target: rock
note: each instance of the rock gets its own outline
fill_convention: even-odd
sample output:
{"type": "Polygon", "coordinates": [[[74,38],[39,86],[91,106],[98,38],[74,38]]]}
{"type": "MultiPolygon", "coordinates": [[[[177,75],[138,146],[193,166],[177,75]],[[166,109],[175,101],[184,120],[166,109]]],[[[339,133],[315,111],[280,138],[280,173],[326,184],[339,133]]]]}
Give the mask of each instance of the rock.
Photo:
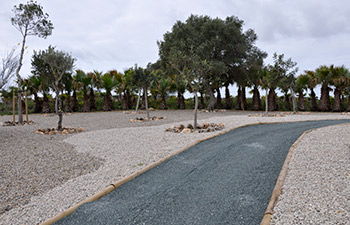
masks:
{"type": "Polygon", "coordinates": [[[178,128],[182,130],[185,128],[185,127],[182,123],[178,128]]]}
{"type": "Polygon", "coordinates": [[[149,111],[155,111],[155,109],[151,107],[150,106],[149,111]]]}
{"type": "Polygon", "coordinates": [[[62,133],[64,135],[69,134],[69,131],[67,130],[63,130],[62,133]]]}
{"type": "Polygon", "coordinates": [[[191,133],[191,129],[187,128],[185,128],[180,132],[186,134],[187,133],[191,133]]]}
{"type": "Polygon", "coordinates": [[[192,124],[188,124],[187,127],[189,129],[193,129],[193,125],[192,124]]]}
{"type": "Polygon", "coordinates": [[[203,123],[202,128],[202,129],[206,129],[211,125],[208,123],[203,123]]]}

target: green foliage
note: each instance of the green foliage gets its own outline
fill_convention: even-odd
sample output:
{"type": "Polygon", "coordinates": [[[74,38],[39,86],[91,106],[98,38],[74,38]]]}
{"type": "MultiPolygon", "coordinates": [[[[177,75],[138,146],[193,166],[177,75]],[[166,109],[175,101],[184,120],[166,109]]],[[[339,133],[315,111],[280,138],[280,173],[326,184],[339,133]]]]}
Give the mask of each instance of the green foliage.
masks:
{"type": "Polygon", "coordinates": [[[53,26],[52,22],[48,18],[48,14],[43,12],[43,7],[39,4],[31,0],[24,4],[19,4],[18,6],[14,6],[13,11],[15,15],[11,18],[11,22],[14,27],[19,30],[23,37],[29,35],[33,35],[37,36],[41,38],[45,38],[52,34],[53,26]]]}

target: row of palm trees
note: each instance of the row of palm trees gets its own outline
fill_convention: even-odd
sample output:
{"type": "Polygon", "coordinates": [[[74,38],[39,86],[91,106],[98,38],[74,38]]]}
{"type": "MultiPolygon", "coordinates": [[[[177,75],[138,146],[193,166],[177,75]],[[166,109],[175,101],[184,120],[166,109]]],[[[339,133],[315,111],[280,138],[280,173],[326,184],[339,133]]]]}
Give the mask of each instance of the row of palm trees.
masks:
{"type": "MultiPolygon", "coordinates": [[[[152,95],[154,100],[160,99],[160,109],[168,109],[166,100],[170,94],[177,95],[177,108],[181,109],[185,109],[185,101],[184,94],[189,88],[184,80],[175,75],[168,75],[160,69],[152,70],[150,65],[145,69],[136,66],[121,73],[114,70],[104,73],[96,70],[92,72],[87,73],[81,70],[76,70],[74,74],[65,74],[62,79],[60,86],[61,92],[61,96],[65,96],[65,112],[72,112],[81,111],[88,112],[97,110],[96,101],[96,93],[103,98],[103,110],[108,111],[113,110],[115,101],[120,102],[122,109],[126,110],[135,107],[135,96],[141,94],[145,97],[145,93],[142,83],[142,78],[148,76],[150,80],[147,93],[152,95]],[[77,98],[79,91],[83,97],[82,107],[80,110],[77,98]],[[138,70],[142,72],[140,76],[135,75],[138,70]]],[[[318,67],[315,71],[307,71],[292,80],[288,79],[281,79],[277,82],[275,87],[270,88],[269,98],[269,110],[271,111],[280,109],[276,103],[276,95],[273,89],[279,89],[284,96],[284,107],[288,110],[292,109],[290,101],[291,96],[290,89],[291,82],[298,99],[297,106],[300,111],[305,110],[305,95],[309,93],[311,104],[310,111],[333,111],[337,112],[345,110],[350,111],[350,79],[349,70],[343,66],[323,66],[318,67]],[[319,85],[321,86],[320,100],[318,102],[314,88],[319,85]],[[329,93],[333,89],[334,100],[332,106],[331,103],[329,93]],[[342,107],[347,96],[347,109],[342,107]]],[[[41,112],[47,113],[50,111],[49,100],[49,94],[52,89],[44,76],[32,75],[23,84],[34,97],[34,112],[38,113],[41,112]],[[41,99],[39,95],[43,96],[41,99]]],[[[253,93],[252,104],[252,110],[262,110],[261,96],[259,90],[263,85],[264,79],[264,75],[261,70],[256,72],[255,76],[246,77],[247,82],[243,86],[240,82],[235,109],[247,109],[246,96],[246,88],[251,88],[253,93]]],[[[216,108],[221,108],[232,109],[232,98],[225,82],[221,86],[213,87],[213,92],[216,92],[216,108]],[[225,88],[225,100],[223,104],[220,92],[220,88],[225,88]]],[[[206,88],[200,91],[200,102],[203,108],[205,104],[206,88]]]]}

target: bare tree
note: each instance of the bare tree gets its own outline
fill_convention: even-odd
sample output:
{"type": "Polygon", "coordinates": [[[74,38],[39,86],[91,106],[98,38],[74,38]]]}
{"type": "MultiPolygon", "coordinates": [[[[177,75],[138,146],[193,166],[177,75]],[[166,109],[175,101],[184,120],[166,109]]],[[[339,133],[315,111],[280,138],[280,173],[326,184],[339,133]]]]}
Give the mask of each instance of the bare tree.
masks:
{"type": "Polygon", "coordinates": [[[5,57],[2,60],[2,64],[0,70],[0,90],[2,90],[5,86],[13,77],[18,66],[18,60],[16,56],[14,55],[15,51],[14,49],[9,53],[7,53],[5,57]]]}

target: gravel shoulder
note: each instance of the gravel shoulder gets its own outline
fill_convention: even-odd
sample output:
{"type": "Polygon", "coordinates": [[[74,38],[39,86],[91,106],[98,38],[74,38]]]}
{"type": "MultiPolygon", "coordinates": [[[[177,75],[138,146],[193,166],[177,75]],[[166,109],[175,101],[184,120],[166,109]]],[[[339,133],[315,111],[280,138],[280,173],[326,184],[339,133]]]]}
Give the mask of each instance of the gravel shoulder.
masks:
{"type": "Polygon", "coordinates": [[[313,131],[305,136],[293,151],[293,155],[289,165],[288,171],[281,195],[277,204],[274,209],[275,213],[272,217],[272,224],[281,224],[285,225],[292,224],[349,224],[350,218],[350,125],[341,125],[322,128],[313,131]]]}
{"type": "MultiPolygon", "coordinates": [[[[36,224],[53,216],[99,191],[109,185],[153,163],[166,156],[199,140],[218,134],[219,132],[195,134],[178,134],[163,132],[167,128],[174,125],[192,123],[193,114],[191,110],[176,110],[150,112],[152,116],[164,116],[168,119],[159,121],[131,123],[130,120],[145,115],[126,114],[119,112],[91,113],[77,113],[69,116],[65,116],[63,122],[64,126],[86,128],[83,133],[63,136],[59,135],[50,136],[34,134],[33,130],[40,128],[56,127],[57,116],[31,115],[30,118],[37,124],[20,127],[0,127],[0,155],[1,178],[0,193],[1,206],[6,205],[0,217],[0,224],[36,224]],[[20,137],[19,142],[16,137],[20,137]]],[[[199,122],[225,123],[226,129],[222,133],[230,129],[248,124],[263,122],[279,122],[330,119],[349,119],[350,115],[330,114],[288,115],[284,117],[248,117],[246,112],[227,111],[215,113],[199,113],[199,122]]],[[[10,120],[11,116],[1,116],[0,121],[10,120]]],[[[331,137],[325,136],[329,141],[333,141],[331,137]]]]}

